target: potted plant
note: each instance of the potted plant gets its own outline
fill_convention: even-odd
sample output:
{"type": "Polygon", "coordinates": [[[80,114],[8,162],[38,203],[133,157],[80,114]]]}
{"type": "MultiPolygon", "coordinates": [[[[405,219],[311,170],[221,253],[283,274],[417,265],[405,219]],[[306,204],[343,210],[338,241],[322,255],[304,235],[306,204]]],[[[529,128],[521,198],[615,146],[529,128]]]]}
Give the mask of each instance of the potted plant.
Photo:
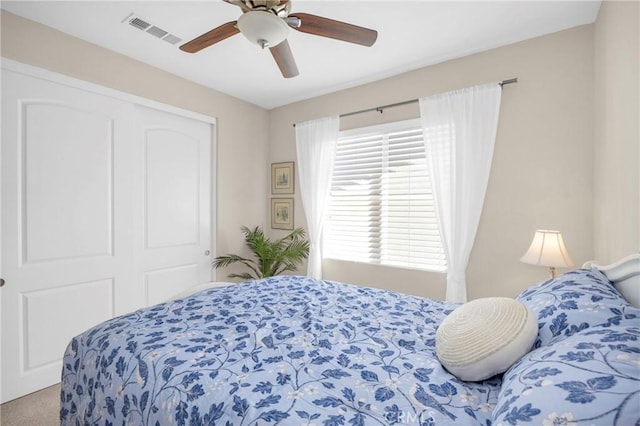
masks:
{"type": "Polygon", "coordinates": [[[283,238],[273,241],[266,237],[259,225],[252,229],[242,226],[241,230],[244,235],[245,243],[252,251],[255,259],[251,259],[233,254],[228,254],[216,257],[212,263],[215,269],[238,263],[245,265],[251,271],[239,274],[233,273],[228,275],[228,278],[239,278],[245,280],[259,279],[278,275],[286,271],[295,271],[300,263],[309,256],[309,243],[305,236],[305,232],[303,228],[298,227],[283,238]]]}

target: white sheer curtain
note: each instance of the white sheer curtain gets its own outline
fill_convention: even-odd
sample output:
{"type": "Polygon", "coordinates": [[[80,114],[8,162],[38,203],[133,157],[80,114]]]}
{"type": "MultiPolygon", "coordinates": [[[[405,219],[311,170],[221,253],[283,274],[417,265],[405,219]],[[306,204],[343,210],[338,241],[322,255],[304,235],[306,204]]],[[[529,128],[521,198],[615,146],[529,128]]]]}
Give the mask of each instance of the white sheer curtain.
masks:
{"type": "Polygon", "coordinates": [[[322,263],[321,240],[324,213],[329,196],[335,153],[339,130],[339,116],[333,116],[296,124],[295,130],[300,192],[307,222],[310,251],[308,261],[307,275],[316,278],[321,278],[322,272],[322,263]]]}
{"type": "Polygon", "coordinates": [[[466,302],[466,269],[475,238],[483,204],[492,161],[501,97],[501,86],[496,82],[419,99],[425,145],[433,188],[436,211],[447,263],[447,277],[446,300],[456,302],[466,302]]]}

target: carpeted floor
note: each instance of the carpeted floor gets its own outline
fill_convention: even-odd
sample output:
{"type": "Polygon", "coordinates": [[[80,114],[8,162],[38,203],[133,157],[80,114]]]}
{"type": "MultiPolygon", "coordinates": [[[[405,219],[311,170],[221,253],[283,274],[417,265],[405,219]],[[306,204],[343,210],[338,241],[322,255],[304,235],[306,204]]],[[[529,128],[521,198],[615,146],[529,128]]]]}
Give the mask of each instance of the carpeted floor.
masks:
{"type": "Polygon", "coordinates": [[[0,405],[0,426],[59,426],[60,388],[60,384],[58,384],[39,391],[0,405]]]}

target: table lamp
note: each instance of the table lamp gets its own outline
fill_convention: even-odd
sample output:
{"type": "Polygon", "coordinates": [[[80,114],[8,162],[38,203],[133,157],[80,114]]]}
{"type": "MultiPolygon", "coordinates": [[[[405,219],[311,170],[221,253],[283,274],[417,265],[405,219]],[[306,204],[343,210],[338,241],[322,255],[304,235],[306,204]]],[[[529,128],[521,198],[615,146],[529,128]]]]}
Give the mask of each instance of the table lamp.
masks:
{"type": "Polygon", "coordinates": [[[571,267],[575,265],[569,256],[563,241],[562,235],[559,231],[551,230],[536,230],[532,243],[526,253],[521,257],[520,261],[529,264],[546,266],[550,268],[551,278],[555,277],[557,267],[571,267]]]}

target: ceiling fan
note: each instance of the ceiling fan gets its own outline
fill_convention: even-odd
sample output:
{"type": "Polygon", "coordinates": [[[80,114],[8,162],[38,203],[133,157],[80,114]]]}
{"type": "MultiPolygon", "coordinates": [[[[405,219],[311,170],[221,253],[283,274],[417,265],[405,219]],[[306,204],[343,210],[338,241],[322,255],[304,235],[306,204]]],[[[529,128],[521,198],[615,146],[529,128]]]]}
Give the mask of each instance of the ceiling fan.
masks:
{"type": "Polygon", "coordinates": [[[377,31],[354,25],[306,13],[296,13],[290,14],[292,3],[288,0],[223,0],[239,7],[243,13],[237,20],[225,23],[180,46],[181,50],[190,53],[195,53],[236,34],[241,33],[253,43],[264,49],[268,47],[283,76],[287,78],[294,77],[299,74],[294,58],[286,38],[289,28],[305,33],[349,42],[369,47],[373,45],[377,38],[377,31]]]}

